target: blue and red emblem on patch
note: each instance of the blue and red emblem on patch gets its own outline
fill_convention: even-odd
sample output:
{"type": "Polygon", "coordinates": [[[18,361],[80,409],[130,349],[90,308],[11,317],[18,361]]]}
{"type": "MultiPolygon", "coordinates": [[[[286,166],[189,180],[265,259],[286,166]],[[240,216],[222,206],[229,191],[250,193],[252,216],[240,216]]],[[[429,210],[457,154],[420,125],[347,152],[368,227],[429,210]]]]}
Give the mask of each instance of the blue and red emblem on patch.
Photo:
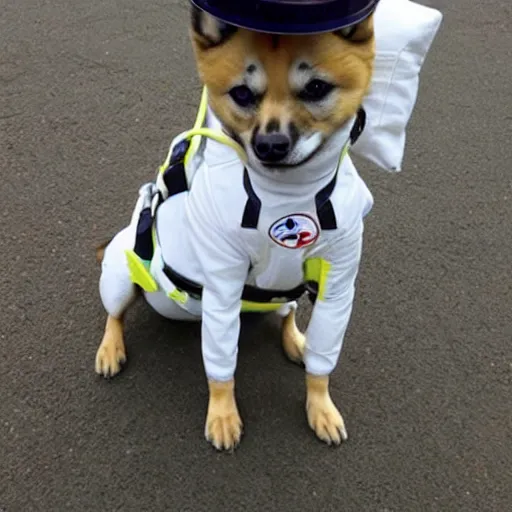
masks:
{"type": "Polygon", "coordinates": [[[316,222],[311,216],[304,214],[294,214],[281,218],[272,224],[269,229],[269,235],[272,240],[281,246],[292,249],[300,249],[313,244],[318,239],[319,233],[319,228],[316,222]]]}

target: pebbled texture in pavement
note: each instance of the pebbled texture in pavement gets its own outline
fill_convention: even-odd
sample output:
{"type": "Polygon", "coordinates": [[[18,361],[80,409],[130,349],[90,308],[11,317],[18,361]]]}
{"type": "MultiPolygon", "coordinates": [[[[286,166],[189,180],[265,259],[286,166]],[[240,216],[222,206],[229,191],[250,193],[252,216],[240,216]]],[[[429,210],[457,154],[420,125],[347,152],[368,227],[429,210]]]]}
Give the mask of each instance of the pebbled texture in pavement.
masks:
{"type": "MultiPolygon", "coordinates": [[[[117,510],[128,511],[316,510],[321,511],[505,511],[512,501],[511,312],[512,197],[510,168],[512,127],[512,8],[507,0],[429,0],[445,14],[444,23],[425,64],[419,101],[410,127],[406,162],[400,175],[384,175],[364,165],[360,167],[375,196],[376,204],[367,222],[365,252],[354,313],[341,361],[333,380],[333,396],[343,411],[350,438],[338,451],[316,441],[305,422],[303,370],[288,363],[281,353],[276,321],[266,317],[244,321],[238,376],[239,405],[246,425],[242,446],[234,455],[216,454],[202,438],[207,396],[202,368],[198,327],[171,324],[155,316],[142,302],[130,311],[127,327],[128,365],[120,377],[106,382],[94,375],[94,357],[105,321],[97,290],[98,271],[92,248],[127,222],[141,181],[151,178],[173,136],[190,125],[201,92],[194,72],[186,28],[188,7],[185,1],[3,1],[0,5],[0,249],[1,261],[0,328],[0,509],[8,512],[117,510]]],[[[307,306],[300,321],[307,321],[307,306]]]]}

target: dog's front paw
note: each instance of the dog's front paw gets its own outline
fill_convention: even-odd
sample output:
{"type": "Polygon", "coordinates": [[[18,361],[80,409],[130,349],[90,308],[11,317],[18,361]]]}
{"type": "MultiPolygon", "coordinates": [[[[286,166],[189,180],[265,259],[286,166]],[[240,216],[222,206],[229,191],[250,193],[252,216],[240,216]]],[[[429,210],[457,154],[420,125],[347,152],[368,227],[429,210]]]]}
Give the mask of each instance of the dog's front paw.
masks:
{"type": "Polygon", "coordinates": [[[316,400],[308,401],[307,408],[307,412],[308,422],[310,426],[314,431],[318,438],[330,445],[331,444],[339,445],[342,441],[346,441],[348,438],[343,419],[340,413],[328,395],[326,398],[320,401],[316,400]]]}
{"type": "Polygon", "coordinates": [[[107,324],[104,336],[96,354],[95,367],[96,373],[105,377],[112,377],[119,373],[123,364],[126,362],[126,352],[123,338],[122,325],[121,321],[108,317],[107,324]]]}
{"type": "Polygon", "coordinates": [[[209,381],[210,394],[208,410],[205,428],[205,438],[218,450],[233,450],[239,444],[242,434],[243,424],[237,408],[234,392],[234,381],[224,382],[219,382],[209,381]]]}
{"type": "Polygon", "coordinates": [[[229,412],[225,411],[221,413],[209,413],[206,420],[205,435],[206,439],[218,450],[232,450],[239,444],[242,433],[242,421],[236,409],[229,412]]]}
{"type": "Polygon", "coordinates": [[[308,377],[308,390],[306,408],[307,416],[309,425],[319,439],[329,444],[339,445],[342,441],[346,441],[348,437],[342,416],[334,404],[330,396],[327,386],[322,385],[318,386],[319,382],[314,382],[314,380],[323,378],[308,377]]]}

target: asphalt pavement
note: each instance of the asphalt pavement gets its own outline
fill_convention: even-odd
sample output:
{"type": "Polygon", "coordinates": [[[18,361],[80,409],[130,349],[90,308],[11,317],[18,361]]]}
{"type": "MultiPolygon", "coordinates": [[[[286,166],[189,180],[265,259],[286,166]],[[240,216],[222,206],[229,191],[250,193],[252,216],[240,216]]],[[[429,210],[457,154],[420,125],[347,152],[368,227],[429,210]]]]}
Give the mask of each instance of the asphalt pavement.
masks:
{"type": "MultiPolygon", "coordinates": [[[[335,450],[316,441],[305,420],[303,371],[285,360],[280,348],[278,326],[271,317],[247,319],[243,326],[237,383],[240,410],[246,425],[242,446],[233,454],[217,454],[202,438],[207,394],[200,353],[199,326],[172,325],[139,303],[128,314],[126,332],[129,362],[121,376],[108,382],[94,375],[94,358],[105,320],[98,293],[99,269],[94,258],[93,247],[124,225],[131,213],[139,184],[153,177],[173,136],[191,125],[200,94],[187,35],[187,1],[0,0],[0,282],[0,510],[9,512],[52,511],[344,511],[348,512],[487,511],[505,512],[512,505],[512,293],[512,148],[512,8],[508,0],[428,0],[446,16],[423,69],[420,96],[410,125],[403,173],[388,175],[364,165],[359,168],[375,196],[375,206],[367,221],[365,250],[354,313],[341,360],[333,378],[332,393],[347,423],[349,442],[335,450]]],[[[300,321],[303,326],[310,311],[305,306],[300,321]]]]}

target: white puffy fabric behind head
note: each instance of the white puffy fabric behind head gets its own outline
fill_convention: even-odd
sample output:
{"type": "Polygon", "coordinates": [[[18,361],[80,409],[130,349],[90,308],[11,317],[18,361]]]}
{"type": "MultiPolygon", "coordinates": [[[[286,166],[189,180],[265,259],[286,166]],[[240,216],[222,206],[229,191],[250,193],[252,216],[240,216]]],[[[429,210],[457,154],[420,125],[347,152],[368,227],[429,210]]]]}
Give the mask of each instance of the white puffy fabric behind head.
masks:
{"type": "Polygon", "coordinates": [[[367,115],[366,126],[362,134],[352,148],[352,154],[365,158],[383,170],[396,172],[402,169],[406,138],[406,129],[416,102],[419,85],[419,75],[426,56],[441,24],[442,14],[438,10],[424,6],[408,0],[380,0],[374,16],[376,45],[375,69],[369,94],[362,103],[367,115]]]}

